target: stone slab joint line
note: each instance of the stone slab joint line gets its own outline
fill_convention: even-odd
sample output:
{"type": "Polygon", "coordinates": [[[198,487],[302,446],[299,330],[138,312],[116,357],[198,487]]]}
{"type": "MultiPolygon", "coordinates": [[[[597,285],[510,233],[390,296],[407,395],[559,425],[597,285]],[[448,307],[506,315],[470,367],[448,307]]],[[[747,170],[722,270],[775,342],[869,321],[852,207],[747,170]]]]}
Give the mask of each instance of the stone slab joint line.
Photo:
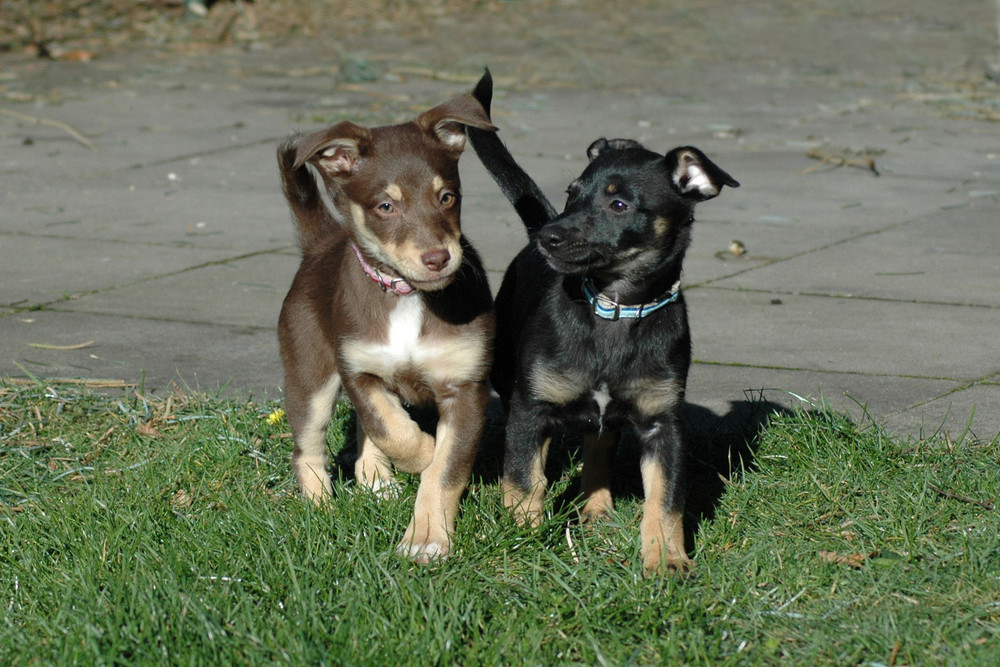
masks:
{"type": "Polygon", "coordinates": [[[12,309],[12,314],[28,311],[50,308],[96,294],[101,294],[124,288],[132,287],[165,278],[181,275],[188,272],[231,263],[254,257],[272,254],[278,254],[287,250],[288,246],[284,246],[280,248],[254,251],[231,257],[225,259],[215,260],[157,275],[144,277],[133,281],[85,291],[76,293],[46,302],[33,304],[25,306],[12,305],[4,306],[12,309]]]}

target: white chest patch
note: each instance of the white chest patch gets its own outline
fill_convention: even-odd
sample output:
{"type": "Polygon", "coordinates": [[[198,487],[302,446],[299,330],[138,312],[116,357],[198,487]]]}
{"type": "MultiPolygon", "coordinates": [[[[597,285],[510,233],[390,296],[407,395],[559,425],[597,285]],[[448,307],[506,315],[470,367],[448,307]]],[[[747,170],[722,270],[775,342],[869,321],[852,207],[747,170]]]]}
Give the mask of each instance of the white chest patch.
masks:
{"type": "Polygon", "coordinates": [[[597,404],[598,405],[600,417],[603,418],[606,409],[611,400],[611,397],[607,383],[603,383],[600,387],[592,392],[592,397],[597,404]]]}
{"type": "Polygon", "coordinates": [[[385,347],[385,354],[402,363],[413,360],[418,351],[418,343],[423,323],[423,307],[420,298],[401,297],[389,318],[388,337],[388,343],[385,347]]]}
{"type": "Polygon", "coordinates": [[[444,338],[434,337],[421,339],[425,313],[421,298],[404,296],[399,298],[395,307],[389,316],[387,326],[387,340],[383,342],[344,340],[341,354],[349,372],[366,373],[385,378],[390,378],[405,370],[414,370],[430,381],[459,382],[482,378],[486,371],[487,341],[481,333],[473,333],[444,338]]]}

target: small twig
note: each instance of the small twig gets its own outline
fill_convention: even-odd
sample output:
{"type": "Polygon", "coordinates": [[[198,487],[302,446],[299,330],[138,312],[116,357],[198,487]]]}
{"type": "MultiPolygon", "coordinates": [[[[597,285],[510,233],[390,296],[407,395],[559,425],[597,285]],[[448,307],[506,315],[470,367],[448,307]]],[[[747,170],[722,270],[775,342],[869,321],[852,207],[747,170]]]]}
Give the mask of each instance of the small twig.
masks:
{"type": "Polygon", "coordinates": [[[896,640],[890,653],[887,663],[888,667],[894,667],[898,658],[898,655],[901,648],[901,642],[898,640],[896,640]]]}
{"type": "Polygon", "coordinates": [[[565,530],[565,535],[567,542],[569,548],[572,555],[573,561],[578,564],[580,561],[579,557],[577,553],[571,536],[571,531],[568,525],[565,530]]]}
{"type": "Polygon", "coordinates": [[[479,74],[474,75],[460,74],[447,71],[415,66],[400,66],[392,69],[393,74],[421,77],[432,80],[443,81],[450,83],[463,84],[472,84],[479,80],[479,74]]]}
{"type": "Polygon", "coordinates": [[[27,343],[28,346],[33,348],[42,349],[62,351],[69,351],[83,349],[95,345],[96,341],[95,340],[91,340],[82,343],[69,345],[60,345],[40,343],[27,343]]]}
{"type": "Polygon", "coordinates": [[[109,469],[102,471],[108,475],[112,475],[136,469],[152,461],[152,459],[146,459],[136,463],[122,468],[114,469],[109,469]]]}
{"type": "Polygon", "coordinates": [[[874,161],[871,157],[866,155],[862,158],[854,159],[848,157],[844,155],[832,154],[828,153],[821,148],[806,150],[806,156],[820,161],[818,163],[800,171],[798,173],[802,175],[812,173],[824,165],[829,164],[837,167],[844,166],[849,166],[863,168],[869,170],[876,176],[880,175],[876,168],[874,161]]]}
{"type": "Polygon", "coordinates": [[[964,503],[977,505],[989,511],[994,511],[994,506],[990,503],[959,495],[931,484],[927,484],[927,487],[933,491],[945,497],[953,499],[964,503]]]}
{"type": "Polygon", "coordinates": [[[81,467],[68,470],[61,473],[53,477],[51,481],[57,481],[67,476],[87,471],[93,471],[95,467],[91,466],[81,466],[81,467]]]}
{"type": "Polygon", "coordinates": [[[43,381],[36,378],[31,379],[12,377],[0,377],[0,383],[8,384],[16,386],[58,385],[62,384],[78,385],[90,388],[125,388],[134,387],[136,383],[110,379],[78,378],[47,378],[43,381]]]}
{"type": "Polygon", "coordinates": [[[36,117],[5,109],[0,109],[0,113],[5,114],[23,121],[38,124],[42,124],[52,126],[61,129],[67,133],[80,143],[91,150],[95,150],[94,145],[78,131],[71,126],[62,122],[44,118],[36,117]]]}

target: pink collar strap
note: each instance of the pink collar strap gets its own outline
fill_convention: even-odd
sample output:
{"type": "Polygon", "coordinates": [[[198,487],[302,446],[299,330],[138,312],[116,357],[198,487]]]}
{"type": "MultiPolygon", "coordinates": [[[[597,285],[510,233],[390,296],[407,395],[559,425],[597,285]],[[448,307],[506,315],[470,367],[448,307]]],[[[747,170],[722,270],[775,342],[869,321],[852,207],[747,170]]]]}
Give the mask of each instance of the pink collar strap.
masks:
{"type": "Polygon", "coordinates": [[[407,282],[402,278],[389,278],[385,277],[376,269],[367,263],[357,245],[353,243],[351,245],[363,270],[372,280],[380,285],[384,291],[391,291],[399,295],[407,295],[416,291],[414,287],[407,282]]]}

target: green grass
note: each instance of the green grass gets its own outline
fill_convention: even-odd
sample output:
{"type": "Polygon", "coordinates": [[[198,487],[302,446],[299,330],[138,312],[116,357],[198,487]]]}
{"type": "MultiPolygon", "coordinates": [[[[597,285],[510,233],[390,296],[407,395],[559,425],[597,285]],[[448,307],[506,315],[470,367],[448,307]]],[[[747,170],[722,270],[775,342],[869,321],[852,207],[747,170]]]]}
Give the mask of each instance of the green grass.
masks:
{"type": "MultiPolygon", "coordinates": [[[[180,394],[155,400],[124,391],[111,397],[63,386],[0,384],[0,665],[70,664],[775,664],[996,664],[1000,653],[1000,521],[992,505],[1000,494],[1000,446],[996,443],[903,443],[889,439],[876,427],[859,428],[825,413],[776,416],[759,434],[754,469],[731,477],[712,518],[701,522],[696,537],[696,571],[691,577],[642,578],[637,546],[639,500],[624,499],[614,521],[591,529],[576,526],[568,509],[534,530],[518,528],[503,509],[497,484],[476,480],[463,503],[454,558],[422,568],[392,555],[411,511],[416,479],[406,478],[401,498],[378,501],[348,483],[337,483],[333,504],[320,511],[297,499],[291,479],[287,425],[265,419],[276,406],[180,394]]],[[[334,429],[330,446],[343,447],[343,435],[334,429]]],[[[574,467],[555,486],[569,484],[574,467]]]]}

